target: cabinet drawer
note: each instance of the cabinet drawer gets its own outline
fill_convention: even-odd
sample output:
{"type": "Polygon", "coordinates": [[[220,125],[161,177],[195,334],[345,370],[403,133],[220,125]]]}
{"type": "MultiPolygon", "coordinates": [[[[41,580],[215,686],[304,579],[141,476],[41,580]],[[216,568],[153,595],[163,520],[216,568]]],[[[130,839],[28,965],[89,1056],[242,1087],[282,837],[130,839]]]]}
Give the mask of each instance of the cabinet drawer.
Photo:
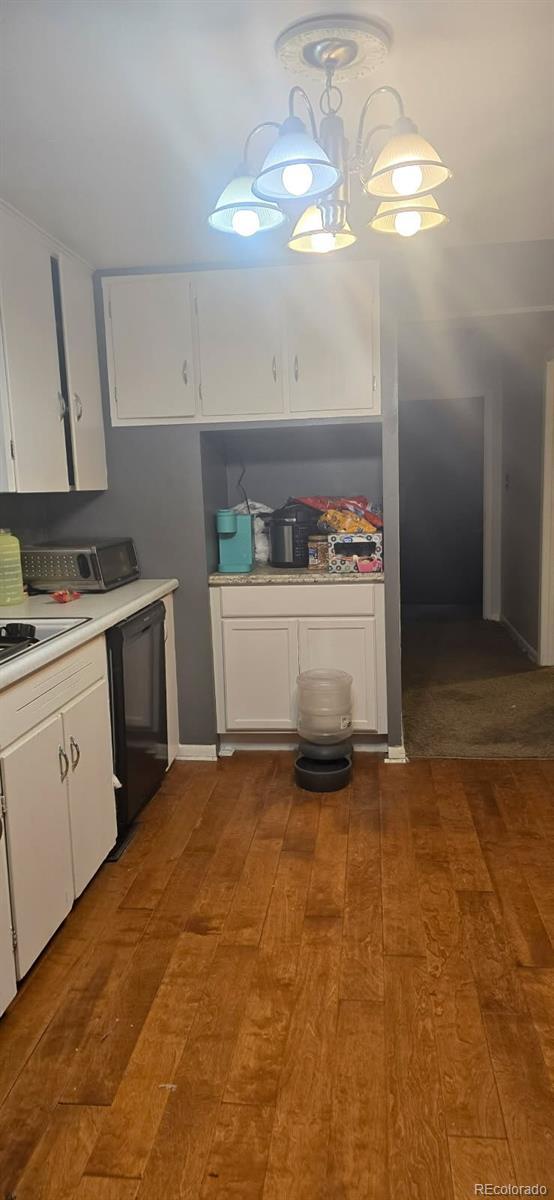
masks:
{"type": "Polygon", "coordinates": [[[307,616],[371,616],[375,614],[376,590],[381,584],[351,583],[313,584],[309,583],[294,585],[250,585],[221,587],[221,613],[222,617],[307,616]]]}
{"type": "Polygon", "coordinates": [[[40,723],[106,674],[107,666],[105,638],[99,635],[84,646],[71,651],[8,688],[0,694],[0,712],[1,748],[6,747],[40,723]]]}

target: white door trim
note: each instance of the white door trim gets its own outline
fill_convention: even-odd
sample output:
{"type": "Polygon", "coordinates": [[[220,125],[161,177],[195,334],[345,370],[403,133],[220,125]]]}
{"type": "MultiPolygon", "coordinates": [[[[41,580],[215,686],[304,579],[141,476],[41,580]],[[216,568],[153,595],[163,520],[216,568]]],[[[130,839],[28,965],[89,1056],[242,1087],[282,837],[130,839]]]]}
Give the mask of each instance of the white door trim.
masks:
{"type": "Polygon", "coordinates": [[[497,380],[483,395],[483,428],[484,432],[483,445],[483,603],[482,614],[484,619],[499,621],[501,613],[502,477],[502,396],[500,384],[497,380]]]}
{"type": "Polygon", "coordinates": [[[540,666],[554,666],[554,357],[546,361],[543,437],[543,457],[540,588],[539,593],[539,637],[538,660],[540,666]]]}

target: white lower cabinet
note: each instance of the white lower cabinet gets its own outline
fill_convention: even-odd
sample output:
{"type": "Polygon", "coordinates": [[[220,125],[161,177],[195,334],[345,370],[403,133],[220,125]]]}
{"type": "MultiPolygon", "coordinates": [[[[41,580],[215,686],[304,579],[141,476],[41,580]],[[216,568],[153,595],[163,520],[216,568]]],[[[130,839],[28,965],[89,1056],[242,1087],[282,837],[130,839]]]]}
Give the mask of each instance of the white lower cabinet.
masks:
{"type": "Polygon", "coordinates": [[[385,694],[384,683],[384,641],[379,636],[377,616],[361,618],[322,618],[304,619],[299,622],[299,648],[300,670],[305,671],[320,668],[329,668],[347,671],[352,677],[352,702],[353,730],[384,732],[386,728],[386,710],[380,711],[385,694]]]}
{"type": "Polygon", "coordinates": [[[302,671],[317,668],[345,669],[353,678],[353,731],[384,734],[387,730],[384,595],[383,584],[326,584],[310,585],[264,585],[211,589],[211,604],[218,725],[218,733],[291,730],[296,728],[296,677],[302,671]]]}
{"type": "Polygon", "coordinates": [[[255,620],[225,620],[222,625],[225,692],[226,727],[231,730],[290,730],[296,725],[294,698],[298,671],[297,622],[291,619],[266,619],[255,620]]]}
{"type": "Polygon", "coordinates": [[[26,677],[0,693],[0,759],[3,837],[0,841],[0,1014],[14,992],[3,965],[6,948],[10,949],[12,977],[21,978],[32,966],[116,841],[116,820],[112,760],[112,747],[105,639],[101,636],[26,677]],[[7,863],[10,903],[6,904],[4,869],[7,863]]]}
{"type": "Polygon", "coordinates": [[[5,801],[5,820],[13,919],[16,936],[16,968],[18,979],[25,974],[72,907],[74,896],[71,845],[67,800],[67,789],[64,780],[63,720],[57,713],[1,755],[2,778],[5,801]]]}
{"type": "Polygon", "coordinates": [[[76,898],[80,895],[115,843],[117,832],[114,799],[109,702],[106,682],[102,680],[62,711],[64,746],[68,761],[66,776],[68,796],[73,871],[74,891],[76,898]]]}
{"type": "Polygon", "coordinates": [[[11,905],[10,900],[4,819],[3,814],[0,814],[0,1013],[3,1012],[16,994],[16,982],[11,905]]]}

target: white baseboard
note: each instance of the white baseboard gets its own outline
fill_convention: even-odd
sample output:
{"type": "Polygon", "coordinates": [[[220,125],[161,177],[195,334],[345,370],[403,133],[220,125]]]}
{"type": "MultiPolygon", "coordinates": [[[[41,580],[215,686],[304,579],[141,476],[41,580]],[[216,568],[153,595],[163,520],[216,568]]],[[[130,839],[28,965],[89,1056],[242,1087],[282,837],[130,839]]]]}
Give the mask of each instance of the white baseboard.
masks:
{"type": "MultiPolygon", "coordinates": [[[[236,751],[293,751],[298,749],[298,740],[281,739],[277,736],[271,740],[262,737],[258,740],[248,739],[226,739],[222,736],[220,740],[219,751],[219,756],[230,756],[236,751]]],[[[358,739],[354,735],[353,742],[354,750],[359,753],[368,753],[387,754],[387,740],[370,741],[358,739]]]]}
{"type": "Polygon", "coordinates": [[[384,763],[392,764],[405,763],[409,762],[404,745],[390,745],[388,748],[388,753],[384,763]]]}
{"type": "Polygon", "coordinates": [[[527,641],[511,623],[506,617],[501,616],[500,621],[512,638],[524,653],[534,662],[538,663],[538,651],[530,645],[527,641]]]}
{"type": "Polygon", "coordinates": [[[216,761],[217,757],[217,745],[203,744],[196,745],[192,744],[179,744],[176,759],[178,761],[216,761]]]}

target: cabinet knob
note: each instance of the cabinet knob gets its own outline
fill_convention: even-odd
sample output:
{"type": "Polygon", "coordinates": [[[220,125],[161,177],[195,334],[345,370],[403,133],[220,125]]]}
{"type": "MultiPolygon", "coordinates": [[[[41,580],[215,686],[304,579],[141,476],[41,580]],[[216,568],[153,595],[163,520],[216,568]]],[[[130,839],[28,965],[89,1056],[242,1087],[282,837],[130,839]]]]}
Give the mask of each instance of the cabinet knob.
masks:
{"type": "Polygon", "coordinates": [[[59,746],[58,751],[60,774],[60,779],[62,783],[66,780],[69,770],[69,760],[67,755],[62,746],[59,746]]]}
{"type": "Polygon", "coordinates": [[[77,422],[81,421],[83,414],[83,405],[79,394],[75,392],[74,395],[74,401],[75,405],[76,417],[77,422]]]}
{"type": "Polygon", "coordinates": [[[294,360],[294,377],[296,383],[299,379],[299,364],[298,355],[295,355],[294,360]]]}
{"type": "Polygon", "coordinates": [[[184,384],[188,387],[188,361],[186,358],[183,363],[182,370],[182,376],[184,384]]]}

